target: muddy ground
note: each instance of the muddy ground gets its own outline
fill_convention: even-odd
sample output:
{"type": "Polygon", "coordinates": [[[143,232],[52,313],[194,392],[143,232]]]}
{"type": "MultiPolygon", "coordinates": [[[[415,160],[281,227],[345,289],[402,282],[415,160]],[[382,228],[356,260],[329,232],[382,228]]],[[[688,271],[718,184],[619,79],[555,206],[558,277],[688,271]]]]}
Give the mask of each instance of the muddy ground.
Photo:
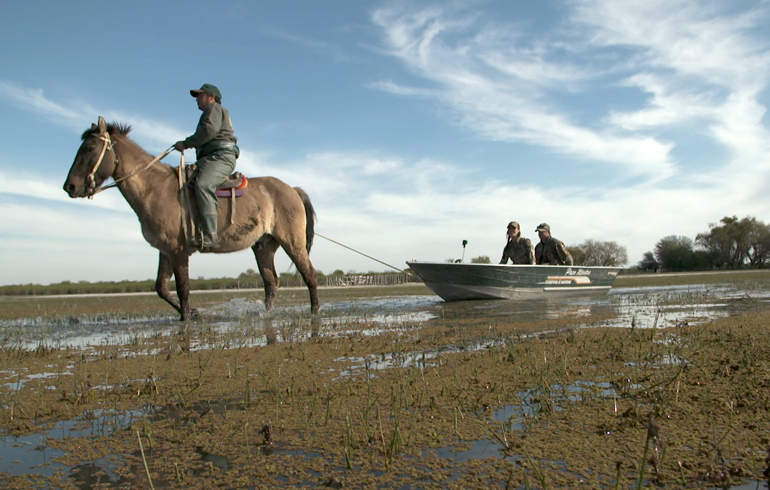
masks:
{"type": "Polygon", "coordinates": [[[728,488],[745,482],[766,482],[770,474],[770,308],[766,302],[743,298],[730,300],[741,305],[732,316],[694,325],[685,321],[668,328],[578,328],[575,318],[562,317],[510,321],[502,317],[436,318],[385,329],[375,323],[345,332],[345,326],[300,315],[267,335],[268,345],[252,347],[236,335],[224,336],[205,320],[174,325],[173,334],[137,337],[123,345],[109,343],[89,349],[17,348],[6,340],[0,354],[0,421],[6,441],[37,434],[41,445],[30,450],[58,454],[35,471],[0,474],[2,488],[269,488],[280,487],[383,488],[638,488],[728,488]],[[83,429],[61,435],[61,420],[83,429]]]}

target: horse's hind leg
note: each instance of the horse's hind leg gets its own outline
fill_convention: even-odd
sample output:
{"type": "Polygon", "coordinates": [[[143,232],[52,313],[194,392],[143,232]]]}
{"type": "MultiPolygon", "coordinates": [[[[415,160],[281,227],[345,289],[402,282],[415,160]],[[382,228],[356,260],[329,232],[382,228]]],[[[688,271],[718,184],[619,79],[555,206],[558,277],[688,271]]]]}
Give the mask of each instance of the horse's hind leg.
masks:
{"type": "Polygon", "coordinates": [[[155,287],[157,294],[181,314],[183,314],[179,301],[171,294],[168,288],[168,283],[174,271],[172,263],[172,259],[161,252],[160,255],[158,271],[155,287]]]}
{"type": "Polygon", "coordinates": [[[312,313],[318,313],[320,310],[320,305],[318,297],[316,272],[310,260],[308,252],[305,247],[298,244],[284,244],[283,248],[289,256],[302,276],[307,286],[309,293],[312,313]]]}
{"type": "Polygon", "coordinates": [[[276,297],[278,286],[278,276],[275,269],[274,260],[274,256],[279,244],[273,237],[267,237],[258,242],[252,247],[257,263],[260,274],[263,280],[265,293],[265,298],[264,302],[266,311],[270,311],[274,303],[276,297]]]}

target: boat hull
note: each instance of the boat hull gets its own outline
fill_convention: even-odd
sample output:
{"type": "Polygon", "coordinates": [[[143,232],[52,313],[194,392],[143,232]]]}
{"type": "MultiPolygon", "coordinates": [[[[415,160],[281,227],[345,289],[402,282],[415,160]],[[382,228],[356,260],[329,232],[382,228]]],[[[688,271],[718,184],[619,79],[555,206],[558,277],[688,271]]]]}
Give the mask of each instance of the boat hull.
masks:
{"type": "Polygon", "coordinates": [[[524,300],[529,299],[574,297],[585,296],[599,296],[607,294],[611,288],[620,270],[615,267],[596,267],[532,265],[462,264],[452,263],[406,262],[409,266],[424,282],[431,290],[446,301],[494,299],[524,300]]]}

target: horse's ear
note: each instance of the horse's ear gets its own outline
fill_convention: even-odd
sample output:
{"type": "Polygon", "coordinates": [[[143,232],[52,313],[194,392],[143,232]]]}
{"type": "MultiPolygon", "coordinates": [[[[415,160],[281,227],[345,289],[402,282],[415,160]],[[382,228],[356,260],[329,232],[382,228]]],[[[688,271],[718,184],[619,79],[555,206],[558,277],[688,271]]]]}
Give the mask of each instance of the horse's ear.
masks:
{"type": "Polygon", "coordinates": [[[92,123],[91,130],[95,130],[99,128],[98,127],[96,124],[92,123]]]}
{"type": "Polygon", "coordinates": [[[101,133],[103,133],[107,131],[107,124],[105,120],[100,116],[98,120],[98,128],[101,133]]]}

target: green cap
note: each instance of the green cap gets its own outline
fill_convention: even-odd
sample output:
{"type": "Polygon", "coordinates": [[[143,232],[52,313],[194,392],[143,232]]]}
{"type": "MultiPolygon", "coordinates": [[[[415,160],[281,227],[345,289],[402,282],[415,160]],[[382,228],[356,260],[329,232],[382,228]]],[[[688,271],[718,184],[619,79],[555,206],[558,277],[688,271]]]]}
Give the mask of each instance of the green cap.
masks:
{"type": "Polygon", "coordinates": [[[535,231],[540,231],[542,230],[550,232],[550,226],[546,223],[541,223],[536,229],[535,231]]]}
{"type": "Polygon", "coordinates": [[[512,228],[519,229],[520,227],[519,223],[516,221],[511,221],[507,226],[507,228],[512,228]]]}
{"type": "Polygon", "coordinates": [[[214,95],[218,101],[221,101],[222,95],[218,88],[214,85],[205,83],[201,87],[200,89],[194,90],[190,90],[191,97],[197,97],[197,95],[204,92],[211,95],[214,95]]]}

